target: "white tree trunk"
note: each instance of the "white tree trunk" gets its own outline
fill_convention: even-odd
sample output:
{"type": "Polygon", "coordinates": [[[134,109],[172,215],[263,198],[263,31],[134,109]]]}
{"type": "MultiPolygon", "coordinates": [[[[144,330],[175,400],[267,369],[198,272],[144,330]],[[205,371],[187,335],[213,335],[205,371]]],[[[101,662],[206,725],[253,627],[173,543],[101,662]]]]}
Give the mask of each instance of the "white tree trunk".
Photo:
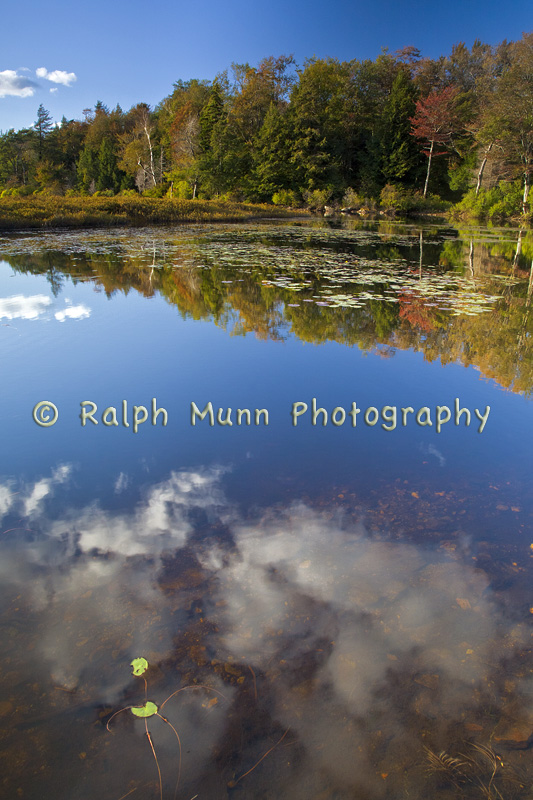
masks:
{"type": "Polygon", "coordinates": [[[485,155],[483,159],[478,173],[476,189],[475,193],[477,198],[480,190],[483,174],[485,168],[489,153],[490,153],[493,146],[493,142],[491,142],[488,147],[485,151],[485,155]]]}
{"type": "Polygon", "coordinates": [[[428,158],[428,165],[423,195],[425,199],[426,195],[427,197],[427,192],[430,174],[431,163],[434,146],[434,142],[432,139],[431,143],[430,150],[428,158]]]}
{"type": "Polygon", "coordinates": [[[144,124],[144,130],[147,140],[149,149],[150,157],[150,167],[149,172],[153,181],[153,186],[157,186],[157,180],[156,180],[154,164],[152,144],[150,134],[148,127],[148,121],[149,120],[145,119],[144,124]]]}
{"type": "Polygon", "coordinates": [[[530,179],[529,170],[526,170],[524,177],[524,188],[522,204],[522,213],[525,215],[527,212],[527,203],[529,195],[530,187],[530,179]]]}

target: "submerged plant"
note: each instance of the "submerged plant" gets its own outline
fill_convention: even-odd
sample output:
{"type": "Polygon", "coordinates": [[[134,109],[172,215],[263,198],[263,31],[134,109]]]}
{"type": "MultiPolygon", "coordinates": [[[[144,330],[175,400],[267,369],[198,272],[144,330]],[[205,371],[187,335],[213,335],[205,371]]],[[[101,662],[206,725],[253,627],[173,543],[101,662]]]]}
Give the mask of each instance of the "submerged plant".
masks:
{"type": "Polygon", "coordinates": [[[156,765],[158,776],[160,800],[163,800],[163,788],[161,772],[159,762],[147,722],[148,718],[157,716],[171,728],[177,740],[179,753],[178,772],[174,794],[174,800],[177,795],[181,774],[182,752],[181,742],[178,732],[172,723],[164,716],[160,712],[168,701],[183,690],[201,688],[225,696],[220,692],[210,687],[196,684],[180,688],[169,695],[158,708],[156,703],[147,699],[148,687],[144,674],[150,665],[143,656],[132,660],[130,665],[134,676],[143,678],[145,690],[145,703],[140,706],[127,706],[118,710],[111,715],[106,725],[107,730],[111,732],[109,725],[114,717],[123,711],[130,710],[133,715],[144,720],[145,731],[156,765]]]}
{"type": "Polygon", "coordinates": [[[464,753],[459,753],[457,757],[443,751],[438,754],[425,747],[428,763],[428,771],[439,776],[444,781],[454,786],[456,790],[462,794],[467,791],[471,794],[472,790],[476,791],[476,796],[490,800],[504,800],[504,796],[497,784],[501,787],[503,783],[514,785],[515,791],[511,797],[522,797],[522,790],[526,789],[526,782],[509,763],[505,761],[489,746],[473,743],[469,743],[470,752],[464,753]]]}

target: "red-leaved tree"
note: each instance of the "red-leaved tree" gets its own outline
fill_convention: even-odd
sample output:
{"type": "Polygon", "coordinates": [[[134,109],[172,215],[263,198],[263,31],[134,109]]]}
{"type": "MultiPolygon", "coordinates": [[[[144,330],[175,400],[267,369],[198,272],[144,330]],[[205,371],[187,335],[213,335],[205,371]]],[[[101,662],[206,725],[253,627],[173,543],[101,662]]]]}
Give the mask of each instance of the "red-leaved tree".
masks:
{"type": "Polygon", "coordinates": [[[425,98],[417,101],[415,115],[410,119],[412,126],[412,135],[423,142],[423,153],[428,156],[428,165],[423,195],[426,197],[429,182],[431,163],[434,156],[447,154],[447,150],[436,152],[435,145],[449,147],[454,136],[462,127],[456,104],[456,99],[459,92],[457,88],[450,86],[438,91],[434,90],[425,98]]]}

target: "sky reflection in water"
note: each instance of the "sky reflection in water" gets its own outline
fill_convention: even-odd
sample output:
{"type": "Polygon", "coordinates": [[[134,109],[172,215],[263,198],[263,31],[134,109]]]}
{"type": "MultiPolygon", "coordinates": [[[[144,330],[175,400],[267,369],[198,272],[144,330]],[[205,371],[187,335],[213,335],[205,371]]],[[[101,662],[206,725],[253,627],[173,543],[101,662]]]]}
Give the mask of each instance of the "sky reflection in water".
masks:
{"type": "MultiPolygon", "coordinates": [[[[4,651],[2,748],[12,764],[2,780],[6,796],[43,797],[158,797],[157,771],[142,722],[125,711],[104,727],[114,710],[144,702],[144,681],[131,676],[130,660],[143,654],[149,661],[148,698],[160,705],[174,690],[197,683],[210,688],[180,692],[163,709],[184,744],[179,797],[457,797],[480,797],[491,776],[490,761],[472,747],[486,744],[501,758],[494,784],[507,797],[525,797],[531,782],[530,751],[508,749],[533,733],[531,661],[531,491],[528,275],[520,261],[512,270],[511,231],[473,264],[469,245],[429,229],[423,268],[445,275],[453,241],[457,273],[474,269],[477,291],[502,296],[487,313],[461,317],[423,303],[411,318],[400,301],[397,311],[376,311],[367,297],[362,309],[294,304],[269,261],[305,258],[314,264],[339,255],[368,260],[387,244],[387,264],[417,264],[419,241],[413,230],[307,231],[299,226],[290,249],[292,230],[246,229],[237,237],[231,264],[231,230],[152,232],[154,256],[140,233],[4,239],[0,306],[6,377],[2,391],[4,458],[0,493],[4,651]],[[331,412],[335,406],[435,405],[492,406],[485,431],[451,425],[440,433],[414,424],[403,428],[291,425],[290,405],[314,398],[331,412]],[[153,396],[170,412],[168,428],[80,427],[79,403],[89,398],[99,406],[148,403],[153,396]],[[224,407],[270,408],[269,428],[189,425],[190,401],[224,407]],[[467,757],[464,774],[435,774],[424,749],[467,757]],[[42,430],[31,421],[31,408],[40,399],[53,400],[61,411],[57,426],[42,430]]],[[[172,797],[177,774],[177,741],[168,724],[151,717],[149,727],[160,760],[165,796],[172,797]]],[[[328,278],[317,275],[312,292],[322,297],[328,278]]]]}

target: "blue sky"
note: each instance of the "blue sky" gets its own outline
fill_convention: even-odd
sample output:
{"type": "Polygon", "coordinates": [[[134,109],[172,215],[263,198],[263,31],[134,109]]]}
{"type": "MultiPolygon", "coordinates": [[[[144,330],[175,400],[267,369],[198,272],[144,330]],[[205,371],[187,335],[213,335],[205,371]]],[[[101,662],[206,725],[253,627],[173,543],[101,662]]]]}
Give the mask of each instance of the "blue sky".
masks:
{"type": "Polygon", "coordinates": [[[375,58],[384,46],[393,51],[409,44],[418,47],[424,56],[434,57],[449,53],[453,44],[463,40],[469,47],[476,38],[492,44],[520,38],[523,31],[533,30],[533,5],[530,0],[510,0],[503,4],[494,0],[454,0],[432,4],[426,0],[307,0],[262,2],[198,0],[150,3],[133,0],[95,0],[89,5],[58,0],[22,0],[18,3],[5,4],[0,16],[2,24],[2,45],[0,53],[0,130],[32,125],[41,102],[55,118],[82,118],[82,111],[100,100],[112,108],[119,102],[125,111],[140,100],[153,106],[172,91],[173,81],[195,77],[210,79],[234,62],[256,65],[263,56],[293,53],[300,66],[307,56],[333,56],[341,60],[375,58]]]}

